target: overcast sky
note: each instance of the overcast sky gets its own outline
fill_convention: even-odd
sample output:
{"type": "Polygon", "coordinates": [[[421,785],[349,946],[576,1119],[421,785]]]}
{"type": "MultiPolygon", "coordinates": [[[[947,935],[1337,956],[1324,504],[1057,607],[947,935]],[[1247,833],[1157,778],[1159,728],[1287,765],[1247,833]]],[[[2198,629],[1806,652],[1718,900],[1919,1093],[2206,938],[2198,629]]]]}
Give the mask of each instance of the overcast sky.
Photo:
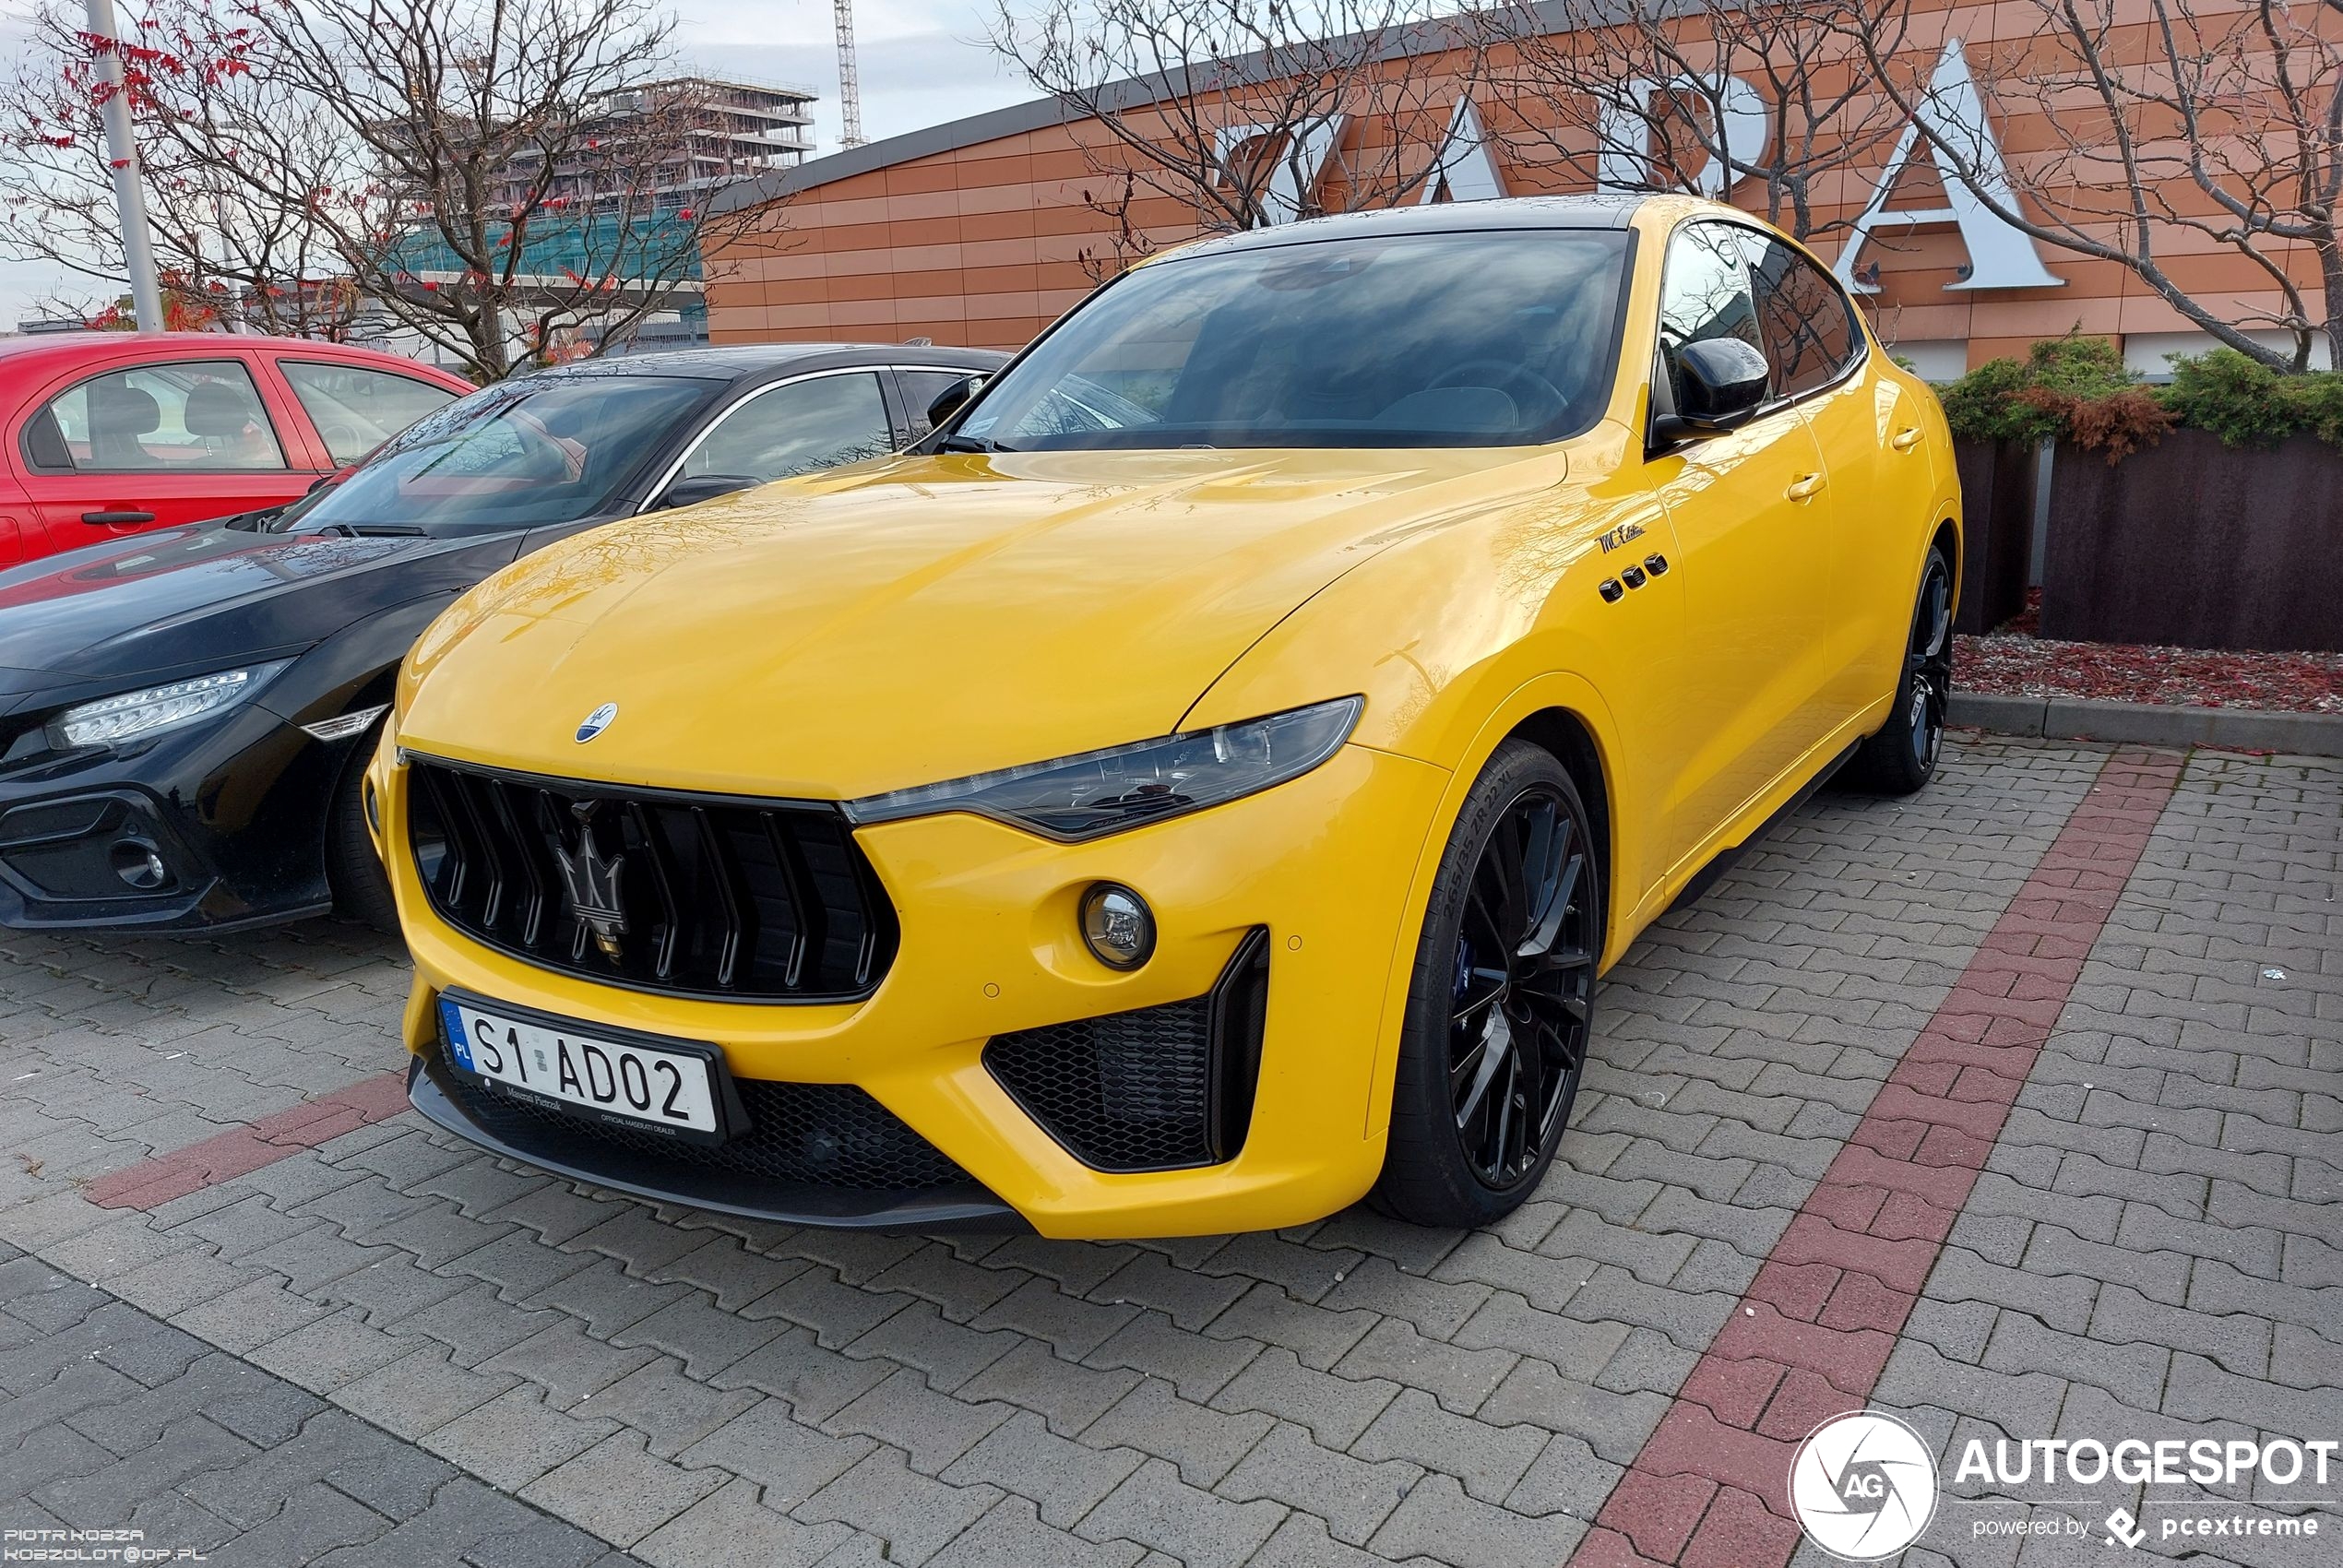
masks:
{"type": "MultiPolygon", "coordinates": [[[[855,0],[864,134],[874,140],[993,108],[1033,96],[1002,71],[981,42],[985,15],[979,0],[855,0]]],[[[806,86],[820,95],[815,109],[817,155],[836,151],[839,131],[831,0],[679,0],[680,42],[688,65],[714,75],[739,75],[806,86]]],[[[44,265],[0,260],[0,328],[10,327],[42,298],[62,290],[77,298],[98,291],[44,265]]],[[[0,50],[12,59],[21,45],[26,0],[0,0],[0,50]]]]}

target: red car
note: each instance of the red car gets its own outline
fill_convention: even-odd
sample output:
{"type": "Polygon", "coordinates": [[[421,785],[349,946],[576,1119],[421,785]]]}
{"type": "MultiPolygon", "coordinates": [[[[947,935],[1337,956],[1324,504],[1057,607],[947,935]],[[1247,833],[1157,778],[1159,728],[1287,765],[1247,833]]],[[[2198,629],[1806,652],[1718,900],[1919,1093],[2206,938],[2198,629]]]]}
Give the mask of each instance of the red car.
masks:
{"type": "Polygon", "coordinates": [[[122,534],[263,509],[298,498],[319,478],[359,460],[421,415],[474,389],[450,373],[381,352],[306,339],[199,333],[77,332],[0,339],[0,568],[122,534]]]}

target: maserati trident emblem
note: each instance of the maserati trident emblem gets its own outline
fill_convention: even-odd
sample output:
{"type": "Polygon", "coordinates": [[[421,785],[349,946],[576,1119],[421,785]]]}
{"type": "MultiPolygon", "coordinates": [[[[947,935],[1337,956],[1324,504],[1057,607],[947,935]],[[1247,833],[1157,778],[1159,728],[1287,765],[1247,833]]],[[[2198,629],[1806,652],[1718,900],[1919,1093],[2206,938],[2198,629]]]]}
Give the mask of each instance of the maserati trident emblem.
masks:
{"type": "Polygon", "coordinates": [[[579,925],[581,940],[589,932],[603,955],[615,964],[623,957],[622,940],[628,929],[620,893],[625,857],[623,852],[604,861],[593,838],[589,807],[581,823],[575,852],[556,848],[555,856],[565,887],[567,902],[579,925]]]}
{"type": "Polygon", "coordinates": [[[576,743],[583,744],[594,740],[608,728],[617,716],[619,707],[614,703],[605,703],[589,714],[578,726],[575,734],[576,743]]]}

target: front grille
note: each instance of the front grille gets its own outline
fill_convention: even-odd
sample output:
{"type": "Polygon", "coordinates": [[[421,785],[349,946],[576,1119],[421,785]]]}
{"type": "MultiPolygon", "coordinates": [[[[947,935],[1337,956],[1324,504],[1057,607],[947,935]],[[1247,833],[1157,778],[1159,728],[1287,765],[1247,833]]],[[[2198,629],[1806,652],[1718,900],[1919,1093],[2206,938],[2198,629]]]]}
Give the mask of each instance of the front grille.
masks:
{"type": "Polygon", "coordinates": [[[767,1002],[857,1001],[873,992],[893,957],[898,934],[891,904],[836,808],[642,790],[502,774],[410,757],[408,817],[416,866],[435,913],[473,941],[542,967],[615,985],[686,996],[767,1002]],[[565,873],[586,863],[589,845],[602,869],[588,885],[621,918],[600,932],[579,916],[565,873]]]}
{"type": "Polygon", "coordinates": [[[1266,930],[1249,932],[1210,992],[1202,997],[993,1037],[982,1053],[985,1066],[1022,1109],[1076,1158],[1101,1171],[1131,1171],[1183,1169],[1225,1162],[1240,1152],[1249,1125],[1266,1018],[1268,948],[1266,930]]]}
{"type": "Polygon", "coordinates": [[[444,1082],[463,1108],[500,1142],[571,1165],[592,1168],[597,1146],[658,1164],[727,1173],[761,1183],[890,1194],[975,1185],[969,1174],[858,1086],[734,1079],[750,1123],[747,1131],[719,1146],[697,1145],[572,1114],[484,1086],[447,1059],[443,1039],[444,1082]]]}

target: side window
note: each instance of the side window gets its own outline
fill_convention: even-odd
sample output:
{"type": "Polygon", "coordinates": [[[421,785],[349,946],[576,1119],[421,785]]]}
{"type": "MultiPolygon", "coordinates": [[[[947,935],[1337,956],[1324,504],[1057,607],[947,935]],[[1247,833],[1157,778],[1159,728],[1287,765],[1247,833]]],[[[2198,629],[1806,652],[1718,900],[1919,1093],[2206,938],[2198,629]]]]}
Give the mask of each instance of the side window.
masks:
{"type": "Polygon", "coordinates": [[[886,454],[894,449],[893,433],[876,374],[853,373],[814,377],[756,394],[720,418],[688,456],[682,472],[688,476],[709,474],[740,475],[766,481],[886,454]]]}
{"type": "Polygon", "coordinates": [[[245,365],[232,360],[217,362],[177,362],[110,373],[79,383],[47,403],[26,429],[27,456],[37,468],[92,472],[281,470],[287,467],[282,449],[245,365]]]}
{"type": "Polygon", "coordinates": [[[1732,226],[1706,222],[1687,225],[1671,239],[1663,272],[1659,339],[1671,394],[1681,400],[1683,389],[1675,355],[1689,342],[1734,338],[1765,350],[1749,272],[1732,226]]]}
{"type": "Polygon", "coordinates": [[[1783,244],[1750,231],[1740,232],[1753,269],[1765,349],[1776,370],[1776,396],[1794,397],[1829,384],[1849,364],[1861,341],[1847,302],[1836,283],[1812,263],[1783,244]]]}
{"type": "Polygon", "coordinates": [[[334,463],[344,466],[360,461],[420,417],[453,400],[455,394],[438,386],[396,374],[355,366],[283,360],[278,365],[324,442],[334,463]]]}
{"type": "Polygon", "coordinates": [[[926,417],[926,409],[942,392],[976,373],[946,369],[900,369],[897,372],[914,440],[926,435],[932,428],[926,417]]]}

